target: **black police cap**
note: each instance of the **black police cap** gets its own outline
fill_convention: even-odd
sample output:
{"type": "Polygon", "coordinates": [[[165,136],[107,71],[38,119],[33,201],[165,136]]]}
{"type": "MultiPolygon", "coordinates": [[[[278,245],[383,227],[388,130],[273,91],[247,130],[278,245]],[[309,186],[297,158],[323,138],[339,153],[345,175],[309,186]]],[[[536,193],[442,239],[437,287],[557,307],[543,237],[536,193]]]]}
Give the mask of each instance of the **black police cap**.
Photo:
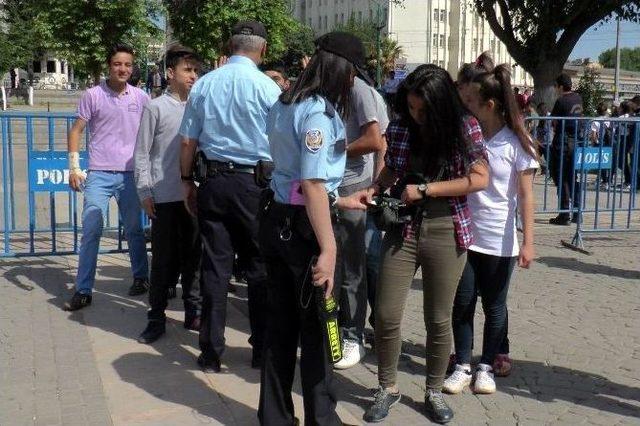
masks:
{"type": "Polygon", "coordinates": [[[239,21],[232,29],[232,35],[253,35],[261,37],[265,39],[267,38],[267,31],[262,23],[254,20],[239,21]]]}
{"type": "Polygon", "coordinates": [[[370,85],[374,84],[373,80],[369,77],[365,70],[366,55],[364,46],[360,38],[350,33],[345,32],[335,31],[326,34],[316,39],[315,42],[317,48],[340,56],[352,63],[361,78],[370,85]]]}

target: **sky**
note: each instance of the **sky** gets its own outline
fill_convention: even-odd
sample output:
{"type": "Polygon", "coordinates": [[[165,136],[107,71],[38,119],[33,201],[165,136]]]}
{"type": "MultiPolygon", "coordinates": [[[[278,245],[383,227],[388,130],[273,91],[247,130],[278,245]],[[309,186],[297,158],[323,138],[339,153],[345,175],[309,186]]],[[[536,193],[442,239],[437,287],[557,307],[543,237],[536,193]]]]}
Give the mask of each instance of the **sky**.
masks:
{"type": "MultiPolygon", "coordinates": [[[[615,48],[616,38],[616,21],[611,21],[601,26],[596,25],[585,32],[576,45],[569,59],[584,58],[589,58],[596,60],[601,52],[610,48],[615,48]]],[[[621,32],[620,43],[621,47],[640,47],[640,24],[622,21],[621,24],[621,32]]]]}

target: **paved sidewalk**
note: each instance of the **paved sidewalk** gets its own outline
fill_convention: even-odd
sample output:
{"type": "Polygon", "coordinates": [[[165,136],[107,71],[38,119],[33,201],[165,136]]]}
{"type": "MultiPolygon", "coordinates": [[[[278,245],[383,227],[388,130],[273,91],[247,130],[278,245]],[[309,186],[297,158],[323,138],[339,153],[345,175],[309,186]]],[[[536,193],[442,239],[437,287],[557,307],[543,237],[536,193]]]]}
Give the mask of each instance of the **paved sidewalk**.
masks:
{"type": "MultiPolygon", "coordinates": [[[[196,368],[197,334],[182,328],[181,299],[171,300],[167,335],[152,346],[138,344],[135,339],[145,325],[146,297],[128,298],[128,258],[124,255],[105,255],[100,258],[97,284],[92,307],[72,314],[59,309],[70,294],[77,260],[76,256],[8,259],[0,259],[0,425],[193,425],[206,424],[255,425],[259,386],[259,372],[249,367],[251,351],[248,344],[245,290],[241,285],[229,304],[227,340],[222,374],[205,375],[196,368]]],[[[509,300],[511,349],[516,369],[510,378],[498,379],[498,393],[479,397],[468,392],[448,399],[455,410],[455,424],[640,424],[640,234],[605,234],[585,240],[593,255],[587,256],[561,248],[559,238],[570,239],[572,227],[537,226],[538,260],[530,271],[519,270],[514,276],[509,300]]],[[[429,423],[421,413],[424,388],[424,342],[420,282],[415,280],[402,324],[404,340],[399,379],[404,400],[394,408],[385,425],[415,425],[429,423]]],[[[364,363],[340,374],[340,415],[347,424],[358,424],[376,385],[375,355],[369,351],[364,363]]],[[[479,307],[475,351],[481,347],[481,311],[479,307]]],[[[301,416],[301,398],[296,398],[297,413],[301,416]]]]}

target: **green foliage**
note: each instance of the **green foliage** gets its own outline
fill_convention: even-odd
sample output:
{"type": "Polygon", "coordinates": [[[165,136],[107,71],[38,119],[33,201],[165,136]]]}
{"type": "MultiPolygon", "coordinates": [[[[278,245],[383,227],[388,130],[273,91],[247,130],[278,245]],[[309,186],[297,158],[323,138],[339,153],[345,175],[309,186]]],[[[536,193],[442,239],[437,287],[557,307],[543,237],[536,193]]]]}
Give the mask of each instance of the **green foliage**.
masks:
{"type": "MultiPolygon", "coordinates": [[[[360,38],[365,46],[367,58],[367,67],[369,72],[372,77],[376,75],[375,71],[378,63],[377,54],[377,28],[375,22],[368,21],[358,22],[352,15],[344,25],[338,25],[334,30],[348,32],[353,34],[360,38]]],[[[397,41],[390,39],[388,36],[380,34],[380,62],[382,74],[385,75],[394,68],[395,60],[402,54],[402,48],[398,45],[397,41]]]]}
{"type": "Polygon", "coordinates": [[[286,51],[278,58],[273,59],[269,62],[265,64],[265,68],[271,65],[279,65],[285,68],[290,77],[295,77],[302,71],[301,64],[301,60],[304,56],[308,56],[312,55],[315,49],[314,41],[315,37],[313,30],[305,24],[300,24],[293,37],[292,36],[286,46],[286,51]]]}
{"type": "Polygon", "coordinates": [[[253,19],[262,22],[266,27],[268,34],[268,45],[267,60],[271,61],[279,57],[286,52],[288,44],[298,37],[301,26],[293,17],[290,8],[290,1],[283,0],[162,0],[168,12],[170,24],[173,30],[173,36],[182,43],[194,49],[207,61],[211,61],[226,53],[225,44],[231,36],[231,29],[239,20],[253,19]]]}
{"type": "Polygon", "coordinates": [[[37,11],[32,9],[31,2],[24,0],[6,0],[0,4],[0,77],[11,68],[17,67],[26,68],[28,63],[33,57],[42,53],[44,49],[41,37],[39,35],[38,16],[37,11]]]}
{"type": "Polygon", "coordinates": [[[589,116],[596,116],[597,112],[596,107],[603,101],[605,92],[604,87],[598,80],[599,75],[599,71],[598,67],[592,66],[585,66],[583,75],[580,78],[576,92],[580,94],[582,98],[584,115],[589,116]]]}
{"type": "Polygon", "coordinates": [[[150,41],[157,37],[160,31],[149,19],[159,10],[160,4],[155,0],[40,0],[37,2],[41,19],[41,34],[49,50],[66,59],[76,68],[91,75],[96,79],[104,69],[107,51],[112,46],[118,43],[127,43],[143,56],[150,41]]]}
{"type": "Polygon", "coordinates": [[[605,21],[616,15],[626,20],[640,22],[640,0],[461,0],[461,7],[474,7],[481,16],[486,19],[495,35],[504,43],[509,53],[534,79],[536,101],[542,101],[551,105],[554,99],[553,83],[579,39],[586,30],[599,22],[605,21]]]}
{"type": "MultiPolygon", "coordinates": [[[[620,48],[620,68],[629,71],[640,71],[640,46],[635,48],[620,48]]],[[[616,60],[616,54],[615,47],[602,52],[599,56],[598,61],[606,68],[615,68],[616,60]]]]}

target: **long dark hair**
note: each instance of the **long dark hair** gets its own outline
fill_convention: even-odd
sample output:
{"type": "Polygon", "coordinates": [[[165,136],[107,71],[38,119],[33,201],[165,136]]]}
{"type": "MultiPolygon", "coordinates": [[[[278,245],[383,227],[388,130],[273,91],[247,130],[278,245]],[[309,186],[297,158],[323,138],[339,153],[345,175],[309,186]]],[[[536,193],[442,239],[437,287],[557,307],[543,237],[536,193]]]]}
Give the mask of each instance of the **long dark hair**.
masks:
{"type": "Polygon", "coordinates": [[[417,155],[424,160],[424,175],[429,178],[435,178],[443,166],[450,164],[453,157],[458,152],[463,154],[463,158],[467,158],[466,154],[469,149],[468,141],[464,134],[464,123],[465,109],[452,79],[444,69],[432,64],[421,65],[408,75],[398,88],[396,102],[396,108],[403,122],[410,130],[410,145],[412,154],[417,155]],[[424,100],[425,123],[421,126],[414,121],[409,112],[407,98],[410,93],[424,100]]]}
{"type": "Polygon", "coordinates": [[[355,70],[354,66],[347,60],[335,54],[322,50],[317,50],[311,58],[308,65],[298,78],[293,86],[287,91],[281,94],[280,101],[285,104],[297,103],[314,96],[322,96],[332,103],[340,115],[344,117],[348,114],[351,89],[351,80],[355,70]]]}
{"type": "Polygon", "coordinates": [[[497,108],[497,112],[502,115],[506,123],[507,127],[515,133],[519,140],[521,145],[525,151],[537,159],[538,155],[535,143],[526,128],[511,85],[511,78],[510,67],[506,64],[500,64],[491,72],[487,72],[477,75],[472,82],[478,86],[480,99],[484,102],[491,100],[495,102],[497,108]]]}

